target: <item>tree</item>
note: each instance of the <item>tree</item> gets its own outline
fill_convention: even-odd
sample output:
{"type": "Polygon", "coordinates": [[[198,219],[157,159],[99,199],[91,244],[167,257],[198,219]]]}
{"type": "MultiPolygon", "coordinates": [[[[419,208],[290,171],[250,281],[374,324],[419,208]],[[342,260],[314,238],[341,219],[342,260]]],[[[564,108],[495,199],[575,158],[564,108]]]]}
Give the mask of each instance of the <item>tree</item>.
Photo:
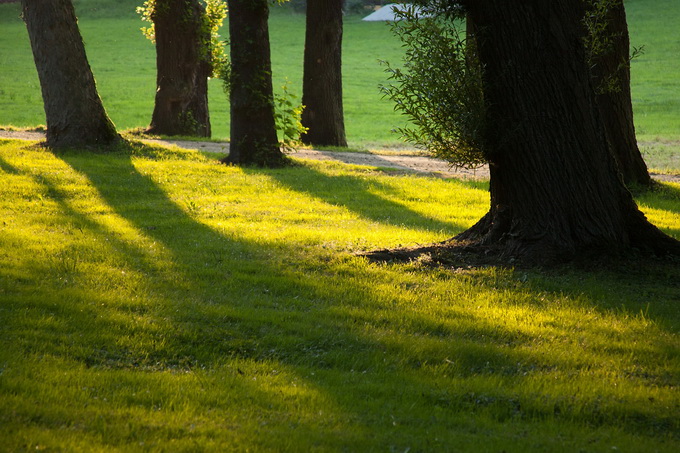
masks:
{"type": "Polygon", "coordinates": [[[157,87],[151,123],[146,132],[153,134],[175,135],[210,136],[211,132],[208,103],[208,78],[213,72],[211,45],[211,30],[207,21],[205,7],[197,0],[147,0],[140,10],[144,18],[152,23],[151,27],[144,29],[145,33],[156,45],[157,87]]]}
{"type": "Polygon", "coordinates": [[[268,22],[269,7],[268,0],[228,0],[230,18],[229,22],[230,44],[231,74],[229,86],[231,111],[231,126],[230,153],[222,162],[243,165],[255,165],[269,167],[283,166],[287,161],[279,146],[275,123],[268,22]]]}
{"type": "Polygon", "coordinates": [[[342,83],[341,56],[343,25],[343,10],[344,0],[308,0],[307,6],[302,103],[305,107],[302,116],[302,125],[309,129],[300,137],[304,144],[347,147],[345,132],[342,97],[342,83]]]}
{"type": "Polygon", "coordinates": [[[484,250],[502,258],[541,264],[572,259],[578,255],[614,253],[635,247],[659,254],[671,253],[680,254],[680,243],[662,233],[646,220],[620,178],[615,160],[610,152],[587,61],[583,39],[585,34],[581,0],[470,0],[458,2],[476,27],[475,45],[483,72],[482,89],[485,106],[481,147],[490,167],[490,210],[478,223],[454,238],[451,247],[463,244],[473,249],[484,250]]]}
{"type": "Polygon", "coordinates": [[[588,45],[590,66],[595,81],[597,96],[597,103],[604,120],[607,137],[625,183],[647,186],[651,185],[652,181],[639,149],[635,133],[630,85],[630,42],[623,0],[587,0],[589,5],[586,23],[589,29],[588,45]]]}
{"type": "Polygon", "coordinates": [[[82,38],[77,25],[77,21],[71,0],[22,0],[23,18],[26,24],[41,87],[47,123],[46,145],[55,148],[93,146],[105,146],[117,143],[122,140],[105,110],[97,91],[94,77],[88,63],[82,38]]]}

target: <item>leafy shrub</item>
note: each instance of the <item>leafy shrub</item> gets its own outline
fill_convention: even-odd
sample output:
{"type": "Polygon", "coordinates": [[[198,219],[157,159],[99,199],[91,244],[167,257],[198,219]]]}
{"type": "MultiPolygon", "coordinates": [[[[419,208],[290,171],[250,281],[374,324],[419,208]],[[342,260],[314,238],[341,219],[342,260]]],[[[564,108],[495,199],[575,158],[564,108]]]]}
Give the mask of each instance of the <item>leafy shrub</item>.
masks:
{"type": "Polygon", "coordinates": [[[304,109],[304,106],[296,102],[298,96],[291,92],[289,87],[290,83],[287,79],[281,87],[281,93],[274,93],[275,115],[276,130],[281,134],[282,138],[280,142],[283,150],[291,150],[300,145],[299,137],[309,129],[304,127],[301,122],[301,116],[304,109]]]}
{"type": "Polygon", "coordinates": [[[385,62],[391,83],[380,87],[385,97],[395,101],[395,109],[408,117],[411,125],[397,130],[405,140],[429,151],[435,156],[446,160],[455,166],[470,168],[478,167],[486,163],[482,138],[485,113],[481,82],[481,68],[472,45],[468,42],[462,23],[450,10],[445,14],[435,14],[431,7],[418,10],[414,7],[408,7],[397,13],[399,19],[391,24],[392,30],[403,42],[405,50],[402,69],[393,67],[390,63],[385,62]]]}

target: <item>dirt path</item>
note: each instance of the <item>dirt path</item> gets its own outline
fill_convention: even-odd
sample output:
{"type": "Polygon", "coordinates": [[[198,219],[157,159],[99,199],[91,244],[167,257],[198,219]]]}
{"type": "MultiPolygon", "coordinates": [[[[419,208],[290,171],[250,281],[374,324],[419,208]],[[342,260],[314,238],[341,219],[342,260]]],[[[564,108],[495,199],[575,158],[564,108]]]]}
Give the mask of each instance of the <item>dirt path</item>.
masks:
{"type": "MultiPolygon", "coordinates": [[[[453,169],[444,161],[424,156],[420,156],[397,154],[382,154],[353,152],[323,151],[308,149],[300,149],[289,154],[291,157],[324,161],[334,161],[358,165],[362,165],[434,175],[442,177],[455,177],[467,179],[489,179],[488,168],[482,168],[477,170],[453,169]]],[[[229,144],[225,142],[200,142],[165,140],[150,140],[148,142],[165,145],[175,145],[187,149],[194,149],[211,152],[228,153],[229,144]]]]}
{"type": "MultiPolygon", "coordinates": [[[[487,180],[489,176],[488,166],[475,170],[457,169],[451,168],[447,162],[437,159],[424,156],[382,154],[353,152],[321,151],[306,149],[300,149],[290,154],[293,158],[309,159],[323,161],[336,161],[350,164],[371,166],[448,178],[452,177],[471,180],[487,180]]],[[[227,154],[229,150],[229,143],[223,142],[188,141],[165,140],[144,140],[145,142],[167,146],[175,145],[187,149],[227,154]]],[[[7,138],[27,140],[45,140],[45,133],[0,130],[0,138],[7,138]]],[[[655,180],[680,183],[680,176],[650,173],[655,180]]]]}

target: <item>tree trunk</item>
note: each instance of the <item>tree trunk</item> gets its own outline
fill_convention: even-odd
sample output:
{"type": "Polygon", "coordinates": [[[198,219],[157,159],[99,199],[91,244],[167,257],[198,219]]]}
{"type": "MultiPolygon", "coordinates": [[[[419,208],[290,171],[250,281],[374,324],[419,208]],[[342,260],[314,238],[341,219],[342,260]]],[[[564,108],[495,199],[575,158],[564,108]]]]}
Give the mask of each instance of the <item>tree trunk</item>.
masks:
{"type": "Polygon", "coordinates": [[[275,125],[268,23],[268,0],[228,0],[229,12],[230,51],[231,65],[230,95],[231,107],[231,126],[230,155],[222,161],[226,163],[272,167],[285,165],[286,159],[279,147],[275,125]]]}
{"type": "Polygon", "coordinates": [[[476,43],[480,61],[484,68],[484,92],[487,105],[487,124],[492,127],[485,134],[485,145],[491,171],[491,205],[489,213],[473,227],[455,238],[498,248],[502,255],[539,263],[567,260],[583,253],[612,252],[631,247],[645,248],[658,253],[680,252],[680,243],[662,233],[646,221],[620,178],[616,163],[609,150],[588,67],[583,44],[584,29],[579,13],[579,0],[478,0],[467,2],[469,14],[477,30],[476,43]]]}
{"type": "Polygon", "coordinates": [[[151,16],[155,30],[157,73],[157,88],[152,119],[146,133],[169,135],[185,135],[209,137],[211,133],[208,105],[208,87],[207,82],[211,72],[210,51],[210,33],[205,24],[205,10],[198,0],[156,0],[154,11],[151,16]]]}
{"type": "Polygon", "coordinates": [[[607,13],[605,34],[613,39],[611,45],[602,55],[597,55],[591,63],[597,92],[597,102],[604,121],[608,140],[624,181],[627,185],[634,184],[648,186],[653,183],[638,147],[633,120],[633,113],[630,86],[630,74],[629,57],[630,47],[628,30],[623,0],[615,0],[614,4],[608,9],[607,13]]]}
{"type": "Polygon", "coordinates": [[[306,34],[304,60],[303,93],[302,103],[305,107],[302,116],[302,124],[309,130],[301,136],[302,143],[314,145],[347,147],[345,132],[342,96],[342,77],[341,64],[343,21],[342,17],[344,0],[307,0],[306,34]]]}
{"type": "Polygon", "coordinates": [[[71,0],[22,0],[23,18],[26,24],[41,86],[47,125],[47,146],[55,148],[93,146],[105,146],[120,142],[121,138],[117,133],[115,127],[107,115],[97,91],[95,81],[87,59],[84,46],[71,0]]]}

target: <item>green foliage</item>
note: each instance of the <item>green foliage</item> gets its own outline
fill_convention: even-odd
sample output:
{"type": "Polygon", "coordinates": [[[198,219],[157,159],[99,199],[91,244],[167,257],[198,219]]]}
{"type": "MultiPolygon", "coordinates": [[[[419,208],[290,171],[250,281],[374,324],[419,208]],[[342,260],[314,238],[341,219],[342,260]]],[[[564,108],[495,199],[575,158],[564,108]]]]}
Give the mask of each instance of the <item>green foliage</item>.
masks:
{"type": "Polygon", "coordinates": [[[464,31],[456,20],[439,16],[420,16],[415,8],[409,7],[398,13],[399,20],[392,23],[392,30],[401,40],[405,49],[404,69],[394,68],[386,62],[392,84],[382,87],[383,94],[395,102],[395,109],[408,117],[413,126],[397,129],[406,140],[429,151],[435,156],[445,159],[456,166],[474,168],[486,163],[483,139],[485,111],[481,85],[481,68],[474,52],[474,46],[467,42],[464,31]]]}
{"type": "Polygon", "coordinates": [[[210,50],[209,60],[213,69],[213,77],[220,78],[227,84],[230,76],[229,61],[228,55],[225,49],[225,41],[221,39],[220,30],[227,15],[227,5],[225,0],[205,0],[205,7],[206,11],[205,20],[205,26],[209,31],[210,39],[210,43],[204,43],[204,47],[210,50]]]}
{"type": "MultiPolygon", "coordinates": [[[[5,451],[225,451],[354,451],[671,452],[680,450],[680,366],[677,267],[654,262],[634,262],[620,270],[590,269],[540,273],[498,268],[446,269],[431,267],[426,260],[408,264],[374,265],[351,253],[362,250],[441,241],[470,226],[489,208],[486,183],[388,174],[373,168],[300,160],[297,167],[274,170],[245,169],[220,165],[215,157],[194,151],[138,145],[107,155],[78,151],[55,154],[19,141],[0,141],[0,438],[5,451]]],[[[641,207],[651,220],[676,237],[680,237],[680,184],[666,184],[661,191],[642,194],[641,207]]]]}
{"type": "MultiPolygon", "coordinates": [[[[225,0],[203,0],[203,4],[205,9],[205,14],[203,18],[203,28],[210,39],[201,44],[205,54],[203,58],[211,64],[213,77],[222,78],[227,84],[229,79],[229,65],[228,56],[225,50],[225,43],[221,38],[219,31],[227,15],[227,6],[225,0]]],[[[136,9],[142,20],[149,23],[149,26],[141,28],[142,34],[153,43],[155,43],[155,16],[158,12],[158,7],[157,0],[145,0],[144,4],[136,9]]]]}
{"type": "Polygon", "coordinates": [[[301,117],[304,109],[303,105],[295,101],[300,98],[292,92],[290,88],[290,82],[287,80],[281,87],[281,93],[275,92],[274,95],[275,118],[276,128],[281,137],[281,145],[284,150],[291,151],[300,145],[299,137],[309,129],[304,127],[301,122],[301,117]]]}
{"type": "Polygon", "coordinates": [[[154,16],[156,12],[156,0],[145,0],[142,6],[136,9],[137,13],[141,16],[142,21],[150,23],[150,25],[141,28],[142,34],[153,43],[155,44],[155,33],[154,16]]]}
{"type": "MultiPolygon", "coordinates": [[[[621,33],[612,32],[609,22],[611,9],[619,7],[624,0],[586,0],[586,12],[583,22],[587,31],[584,41],[586,52],[586,57],[591,66],[597,65],[597,60],[615,51],[615,42],[621,38],[621,33]]],[[[639,57],[644,52],[644,46],[633,47],[630,56],[622,61],[612,73],[604,75],[596,88],[597,93],[617,92],[621,90],[620,72],[630,68],[630,64],[633,59],[639,57]]]]}

